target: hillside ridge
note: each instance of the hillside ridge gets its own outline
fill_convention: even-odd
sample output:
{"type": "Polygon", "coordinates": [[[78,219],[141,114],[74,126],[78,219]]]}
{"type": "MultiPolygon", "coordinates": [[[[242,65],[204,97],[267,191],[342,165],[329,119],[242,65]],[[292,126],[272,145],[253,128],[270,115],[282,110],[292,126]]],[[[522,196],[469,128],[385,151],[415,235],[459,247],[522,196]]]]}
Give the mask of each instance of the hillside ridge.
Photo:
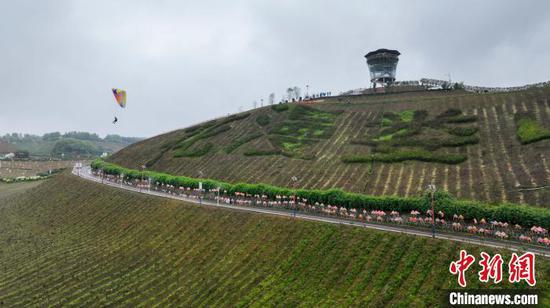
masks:
{"type": "Polygon", "coordinates": [[[459,198],[499,203],[508,202],[550,207],[550,191],[543,187],[550,183],[550,140],[547,136],[550,129],[550,86],[509,93],[478,94],[461,91],[441,92],[422,92],[328,98],[313,104],[284,104],[265,107],[171,132],[136,143],[113,155],[109,160],[123,166],[136,169],[145,164],[149,170],[193,177],[203,177],[230,182],[265,183],[279,186],[315,189],[341,188],[348,191],[374,195],[420,196],[430,182],[459,198]],[[527,122],[523,131],[534,134],[520,140],[518,129],[527,122]]]}

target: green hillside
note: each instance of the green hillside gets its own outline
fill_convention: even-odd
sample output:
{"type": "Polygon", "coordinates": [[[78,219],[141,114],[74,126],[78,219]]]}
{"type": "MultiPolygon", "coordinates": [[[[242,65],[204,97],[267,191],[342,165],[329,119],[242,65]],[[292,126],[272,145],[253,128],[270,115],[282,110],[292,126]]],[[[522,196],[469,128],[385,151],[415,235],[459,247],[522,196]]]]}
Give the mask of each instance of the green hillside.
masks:
{"type": "Polygon", "coordinates": [[[110,161],[126,167],[137,169],[145,164],[149,170],[193,177],[202,177],[230,182],[263,183],[286,187],[317,189],[341,188],[347,191],[375,195],[419,196],[430,182],[459,198],[495,203],[507,202],[548,207],[550,203],[550,118],[550,86],[517,92],[476,94],[458,90],[449,92],[437,91],[358,96],[325,99],[312,104],[288,104],[269,106],[167,133],[132,145],[113,155],[110,161]]]}
{"type": "Polygon", "coordinates": [[[108,135],[102,139],[97,134],[85,132],[77,132],[75,131],[62,134],[58,132],[48,133],[41,136],[36,135],[12,133],[0,136],[0,153],[11,152],[18,150],[29,152],[32,157],[54,157],[59,158],[63,155],[64,158],[89,157],[96,157],[105,152],[109,153],[113,153],[131,144],[141,140],[144,138],[128,137],[124,137],[117,135],[108,135]]]}
{"type": "MultiPolygon", "coordinates": [[[[120,305],[237,306],[319,306],[366,305],[374,307],[389,305],[405,307],[440,305],[441,290],[457,287],[456,278],[448,273],[449,262],[457,258],[460,248],[479,256],[480,247],[350,227],[303,221],[199,206],[177,201],[145,196],[88,182],[70,175],[63,174],[23,193],[0,197],[0,306],[36,306],[74,304],[79,306],[120,305]]],[[[549,289],[550,260],[539,257],[537,261],[537,289],[549,289]]],[[[469,271],[469,288],[494,287],[476,282],[474,271],[469,271]]],[[[501,251],[505,260],[509,260],[509,251],[501,251]]],[[[499,287],[514,288],[504,281],[499,287]]],[[[497,251],[483,248],[492,253],[497,251]]]]}

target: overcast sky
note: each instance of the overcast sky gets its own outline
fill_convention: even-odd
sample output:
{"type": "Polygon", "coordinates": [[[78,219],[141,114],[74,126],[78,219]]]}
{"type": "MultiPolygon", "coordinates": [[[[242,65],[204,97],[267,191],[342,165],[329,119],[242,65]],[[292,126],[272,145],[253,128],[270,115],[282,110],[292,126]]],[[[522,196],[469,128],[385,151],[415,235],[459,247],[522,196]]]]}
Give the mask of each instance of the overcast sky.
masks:
{"type": "Polygon", "coordinates": [[[364,53],[381,47],[397,49],[402,53],[397,70],[397,80],[416,80],[423,77],[446,79],[449,72],[452,79],[474,85],[495,86],[519,85],[550,80],[550,1],[304,1],[106,1],[0,0],[0,135],[9,132],[36,133],[73,130],[132,136],[149,136],[187,126],[204,120],[250,108],[254,100],[267,102],[268,94],[275,91],[278,100],[289,86],[310,87],[310,92],[329,91],[333,93],[367,86],[369,78],[364,53]],[[123,110],[117,106],[110,90],[113,86],[128,90],[128,106],[123,110]],[[115,114],[120,119],[118,126],[110,124],[115,114]]]}

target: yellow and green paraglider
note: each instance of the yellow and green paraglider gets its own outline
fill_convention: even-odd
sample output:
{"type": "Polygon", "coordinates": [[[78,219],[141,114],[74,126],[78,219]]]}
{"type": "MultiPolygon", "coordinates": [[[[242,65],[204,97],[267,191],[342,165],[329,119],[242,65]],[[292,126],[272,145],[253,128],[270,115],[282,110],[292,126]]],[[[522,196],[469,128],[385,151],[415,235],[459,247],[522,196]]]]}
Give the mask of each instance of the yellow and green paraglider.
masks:
{"type": "MultiPolygon", "coordinates": [[[[121,89],[113,88],[112,87],[112,91],[114,96],[117,103],[120,107],[125,108],[126,106],[126,91],[121,89]]],[[[118,119],[115,115],[113,122],[113,124],[116,124],[118,121],[118,119]]]]}
{"type": "Polygon", "coordinates": [[[117,103],[120,107],[125,108],[126,106],[126,91],[121,89],[113,88],[112,91],[115,97],[117,103]]]}

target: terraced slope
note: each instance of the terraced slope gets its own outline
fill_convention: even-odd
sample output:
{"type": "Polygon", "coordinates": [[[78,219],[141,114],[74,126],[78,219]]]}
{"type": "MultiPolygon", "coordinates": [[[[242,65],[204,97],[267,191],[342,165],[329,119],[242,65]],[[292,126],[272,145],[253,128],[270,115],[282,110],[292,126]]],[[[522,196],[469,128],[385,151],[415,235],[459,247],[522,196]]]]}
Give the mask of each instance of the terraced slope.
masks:
{"type": "Polygon", "coordinates": [[[237,120],[224,119],[154,137],[124,149],[112,156],[111,161],[127,167],[138,168],[145,163],[152,170],[194,177],[200,176],[232,182],[261,182],[276,185],[323,189],[335,187],[350,191],[376,195],[392,195],[407,196],[418,195],[430,182],[460,198],[496,202],[508,202],[546,206],[550,206],[550,188],[540,188],[550,185],[550,141],[548,131],[550,127],[550,87],[511,93],[489,94],[476,94],[458,91],[448,93],[442,92],[409,93],[351,97],[340,100],[330,99],[309,106],[310,115],[295,119],[293,107],[283,110],[266,107],[251,111],[237,120]],[[456,157],[448,163],[424,162],[423,158],[390,163],[380,159],[369,161],[375,151],[378,158],[390,155],[434,155],[445,158],[456,157]],[[203,149],[209,143],[208,150],[192,157],[177,157],[178,145],[194,137],[195,131],[212,132],[206,137],[195,141],[189,148],[203,149]],[[517,114],[529,114],[528,120],[520,132],[534,135],[525,137],[530,143],[521,143],[518,137],[517,114]],[[362,163],[347,163],[342,160],[351,155],[367,157],[362,163]],[[383,117],[388,114],[401,115],[403,119],[390,123],[383,117]],[[421,121],[412,116],[416,112],[427,116],[421,121]],[[207,127],[221,126],[222,121],[225,129],[216,131],[207,127]],[[315,122],[315,117],[331,119],[315,122]],[[457,110],[460,114],[444,118],[457,110]],[[299,179],[295,184],[291,180],[293,175],[299,179]]]}
{"type": "MultiPolygon", "coordinates": [[[[479,248],[450,242],[379,232],[363,229],[287,219],[198,206],[172,200],[149,197],[91,183],[69,175],[61,175],[25,193],[0,200],[0,305],[21,307],[72,304],[80,306],[121,305],[165,306],[169,304],[180,306],[291,306],[299,304],[335,306],[350,305],[380,307],[384,304],[405,307],[439,305],[442,290],[456,287],[456,278],[448,273],[449,262],[457,258],[460,248],[479,256],[479,248]]],[[[549,288],[550,264],[549,259],[537,258],[537,288],[544,290],[549,288]]],[[[495,286],[476,283],[474,271],[470,271],[468,280],[472,288],[495,286]]],[[[503,282],[499,286],[503,288],[519,287],[503,282]]],[[[509,261],[509,252],[503,251],[503,257],[509,261]]],[[[542,303],[550,303],[547,296],[542,303]]]]}

